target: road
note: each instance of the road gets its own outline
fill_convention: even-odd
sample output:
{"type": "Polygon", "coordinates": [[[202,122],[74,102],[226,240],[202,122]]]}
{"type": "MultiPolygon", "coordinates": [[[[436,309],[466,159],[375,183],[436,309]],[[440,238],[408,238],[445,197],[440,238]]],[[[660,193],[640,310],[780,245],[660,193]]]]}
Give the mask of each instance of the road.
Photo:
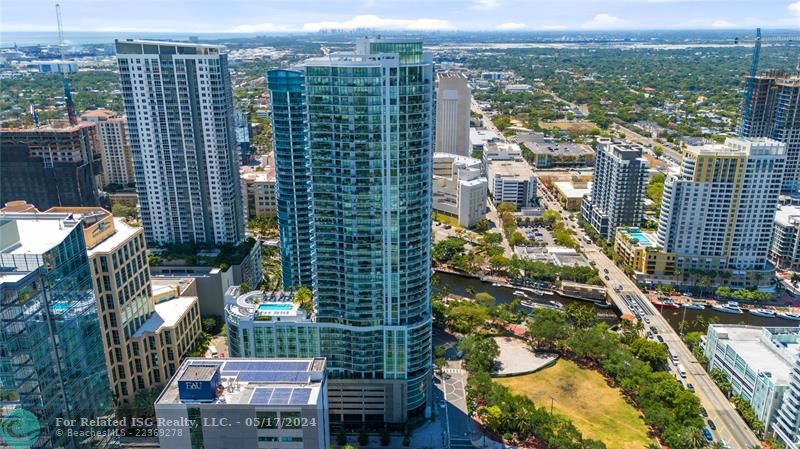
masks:
{"type": "Polygon", "coordinates": [[[629,128],[623,126],[617,123],[612,123],[611,128],[624,134],[627,140],[628,140],[652,147],[658,145],[662,147],[664,152],[664,155],[674,160],[676,164],[681,162],[681,153],[671,144],[667,142],[663,142],[649,137],[644,136],[637,132],[629,128]]]}
{"type": "MultiPolygon", "coordinates": [[[[683,382],[693,384],[696,394],[707,411],[710,419],[716,424],[717,430],[712,432],[717,440],[725,441],[734,449],[748,449],[754,445],[758,445],[759,441],[707,373],[675,331],[633,281],[628,278],[596,245],[583,243],[587,258],[594,261],[603,278],[614,304],[624,313],[632,313],[637,309],[648,327],[653,326],[664,340],[671,354],[677,355],[679,362],[686,368],[686,378],[683,382]],[[617,293],[613,288],[616,283],[622,288],[617,293]]],[[[560,211],[563,217],[569,215],[558,202],[550,199],[547,193],[542,192],[539,197],[547,204],[548,208],[560,211]]],[[[573,229],[581,242],[585,242],[584,237],[585,233],[576,225],[573,229]]]]}

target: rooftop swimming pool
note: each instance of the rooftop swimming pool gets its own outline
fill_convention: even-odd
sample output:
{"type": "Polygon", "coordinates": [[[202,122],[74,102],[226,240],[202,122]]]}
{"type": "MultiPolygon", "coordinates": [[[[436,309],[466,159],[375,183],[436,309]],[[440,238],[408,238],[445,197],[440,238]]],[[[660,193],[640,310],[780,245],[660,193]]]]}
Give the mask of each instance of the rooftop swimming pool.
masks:
{"type": "Polygon", "coordinates": [[[258,311],[261,312],[287,311],[291,311],[293,308],[293,303],[263,303],[258,306],[258,311]]]}
{"type": "Polygon", "coordinates": [[[631,238],[637,241],[637,243],[643,246],[652,246],[653,242],[644,234],[643,234],[639,228],[628,228],[620,231],[627,235],[631,238]]]}

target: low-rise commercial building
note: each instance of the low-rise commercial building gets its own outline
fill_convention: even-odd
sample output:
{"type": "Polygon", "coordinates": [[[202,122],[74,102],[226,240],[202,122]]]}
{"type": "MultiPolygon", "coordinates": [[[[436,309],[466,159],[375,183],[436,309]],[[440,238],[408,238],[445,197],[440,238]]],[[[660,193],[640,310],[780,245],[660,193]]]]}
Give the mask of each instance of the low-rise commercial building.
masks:
{"type": "Polygon", "coordinates": [[[433,160],[433,184],[432,209],[458,218],[459,225],[466,228],[472,227],[479,220],[485,216],[488,187],[488,181],[482,174],[482,162],[478,159],[446,153],[434,153],[433,160]]]}
{"type": "Polygon", "coordinates": [[[778,269],[796,271],[800,270],[800,206],[785,205],[778,208],[776,214],[773,228],[770,248],[769,253],[769,259],[778,269]]]}
{"type": "Polygon", "coordinates": [[[313,449],[331,447],[327,409],[327,394],[326,363],[324,358],[260,359],[190,359],[186,360],[155,402],[155,410],[159,425],[159,440],[161,448],[187,449],[202,447],[206,449],[249,448],[313,449]]]}
{"type": "MultiPolygon", "coordinates": [[[[792,371],[797,363],[800,346],[800,327],[757,327],[753,326],[713,324],[709,326],[704,352],[709,361],[708,371],[717,369],[725,373],[731,384],[733,394],[741,396],[750,403],[757,417],[767,429],[784,417],[789,418],[788,413],[779,418],[779,412],[784,404],[794,405],[795,409],[799,399],[787,389],[793,381],[792,371]]],[[[793,429],[789,429],[795,439],[798,433],[795,420],[793,429]]],[[[800,385],[794,385],[795,392],[800,385]]]]}
{"type": "Polygon", "coordinates": [[[595,153],[590,146],[581,144],[562,143],[550,142],[541,142],[538,136],[523,133],[516,136],[517,140],[529,150],[534,158],[530,162],[538,169],[545,169],[561,167],[583,167],[593,165],[595,153]]]}
{"type": "Polygon", "coordinates": [[[480,128],[471,127],[469,131],[469,137],[470,147],[472,152],[483,152],[487,143],[500,141],[502,139],[495,132],[480,128]]]}
{"type": "Polygon", "coordinates": [[[591,193],[592,185],[592,181],[557,181],[552,183],[556,191],[556,195],[559,201],[564,208],[569,211],[576,211],[580,210],[583,199],[585,197],[591,193]]]}

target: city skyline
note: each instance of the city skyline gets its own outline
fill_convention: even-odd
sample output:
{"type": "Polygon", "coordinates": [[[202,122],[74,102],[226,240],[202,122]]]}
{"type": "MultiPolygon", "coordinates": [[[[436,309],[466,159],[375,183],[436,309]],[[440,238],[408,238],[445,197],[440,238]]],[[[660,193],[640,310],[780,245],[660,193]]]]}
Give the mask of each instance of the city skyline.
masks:
{"type": "MultiPolygon", "coordinates": [[[[434,2],[364,0],[355,5],[314,0],[297,4],[280,0],[264,5],[245,0],[221,3],[203,2],[204,8],[186,8],[186,2],[97,2],[82,0],[64,4],[65,31],[134,33],[141,32],[188,32],[253,34],[270,33],[313,32],[328,29],[364,29],[430,31],[478,30],[483,31],[571,31],[606,30],[707,29],[800,28],[800,1],[772,0],[761,2],[756,11],[748,1],[696,0],[604,0],[600,1],[570,0],[565,2],[527,1],[522,5],[504,0],[473,0],[465,4],[451,0],[442,0],[434,2]]],[[[55,19],[52,2],[37,1],[30,2],[4,2],[0,26],[5,33],[53,31],[55,19]]]]}

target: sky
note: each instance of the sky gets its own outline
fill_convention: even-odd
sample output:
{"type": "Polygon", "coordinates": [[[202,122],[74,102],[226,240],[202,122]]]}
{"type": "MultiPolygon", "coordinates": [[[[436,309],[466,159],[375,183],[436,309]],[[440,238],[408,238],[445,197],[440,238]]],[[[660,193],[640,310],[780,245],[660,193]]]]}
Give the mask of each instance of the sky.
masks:
{"type": "MultiPolygon", "coordinates": [[[[65,31],[134,32],[262,33],[316,31],[320,29],[342,29],[371,28],[385,30],[484,30],[488,31],[599,30],[703,29],[800,28],[800,0],[199,0],[60,0],[65,31]]],[[[37,31],[55,31],[54,1],[40,0],[0,0],[0,32],[37,31]]]]}

